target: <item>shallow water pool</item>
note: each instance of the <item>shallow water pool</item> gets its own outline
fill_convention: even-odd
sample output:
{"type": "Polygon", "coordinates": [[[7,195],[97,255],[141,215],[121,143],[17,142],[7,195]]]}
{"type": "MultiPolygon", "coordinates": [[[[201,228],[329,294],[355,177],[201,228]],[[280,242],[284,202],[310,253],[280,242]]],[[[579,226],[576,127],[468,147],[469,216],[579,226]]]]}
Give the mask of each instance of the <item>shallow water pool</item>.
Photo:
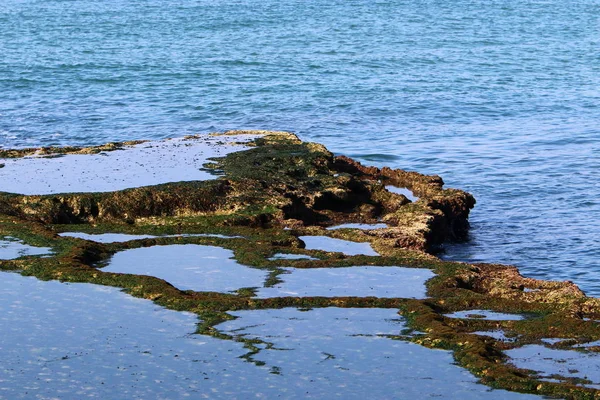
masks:
{"type": "Polygon", "coordinates": [[[116,253],[102,270],[106,272],[114,272],[153,276],[163,279],[179,289],[184,290],[226,292],[231,292],[241,288],[250,287],[262,287],[267,276],[267,271],[251,268],[237,263],[233,258],[233,252],[219,247],[189,244],[175,245],[156,246],[126,250],[116,253]]]}

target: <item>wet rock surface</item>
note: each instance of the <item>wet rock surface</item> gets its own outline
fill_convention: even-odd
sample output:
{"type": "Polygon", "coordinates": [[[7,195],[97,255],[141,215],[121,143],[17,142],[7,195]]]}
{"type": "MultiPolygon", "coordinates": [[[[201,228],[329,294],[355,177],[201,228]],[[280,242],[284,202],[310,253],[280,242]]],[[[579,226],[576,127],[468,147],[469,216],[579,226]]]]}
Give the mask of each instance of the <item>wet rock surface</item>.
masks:
{"type": "MultiPolygon", "coordinates": [[[[235,136],[248,149],[207,160],[201,168],[213,172],[211,179],[161,183],[112,191],[27,194],[0,192],[0,236],[31,246],[44,248],[44,256],[31,252],[0,260],[0,268],[45,280],[91,283],[122,288],[131,296],[149,299],[168,309],[195,313],[201,318],[197,333],[226,341],[242,342],[255,357],[268,346],[262,338],[234,335],[222,326],[244,310],[317,309],[330,307],[391,309],[399,313],[412,335],[404,335],[399,328],[394,338],[433,348],[453,351],[455,361],[490,387],[564,398],[594,398],[600,395],[593,383],[572,374],[560,380],[555,370],[551,379],[509,359],[507,352],[529,345],[548,346],[565,351],[595,353],[599,347],[576,345],[600,340],[600,302],[588,297],[571,282],[548,282],[522,277],[516,267],[443,261],[432,255],[443,241],[464,239],[468,230],[468,215],[476,200],[461,190],[444,189],[442,178],[386,168],[366,167],[346,157],[336,157],[319,144],[303,142],[290,133],[235,131],[222,136],[224,142],[235,136]],[[225,249],[232,264],[259,273],[247,285],[243,281],[202,290],[170,283],[170,275],[109,270],[111,257],[160,246],[200,246],[225,249]],[[310,290],[286,295],[275,289],[285,287],[286,274],[303,269],[328,271],[355,268],[422,268],[433,272],[434,276],[426,282],[426,296],[380,297],[366,290],[366,296],[337,292],[331,296],[312,295],[310,290]],[[351,252],[311,244],[321,236],[321,243],[348,241],[372,250],[351,252]],[[484,312],[527,316],[508,319],[477,317],[484,312]],[[131,235],[103,243],[92,238],[106,234],[131,235]],[[386,187],[406,188],[415,196],[411,202],[405,195],[388,191],[386,187]],[[341,229],[326,229],[341,224],[362,224],[341,229]],[[544,338],[562,339],[554,344],[543,342],[544,338]],[[480,333],[503,331],[503,336],[480,333]],[[278,293],[271,298],[256,293],[278,293]]],[[[2,151],[3,163],[13,160],[26,163],[25,156],[91,155],[118,150],[134,144],[112,144],[95,148],[61,148],[2,151]]],[[[191,266],[202,284],[205,265],[218,262],[218,257],[191,266]]],[[[154,267],[171,271],[178,259],[176,254],[154,267]]],[[[189,137],[190,146],[206,138],[189,137]]]]}

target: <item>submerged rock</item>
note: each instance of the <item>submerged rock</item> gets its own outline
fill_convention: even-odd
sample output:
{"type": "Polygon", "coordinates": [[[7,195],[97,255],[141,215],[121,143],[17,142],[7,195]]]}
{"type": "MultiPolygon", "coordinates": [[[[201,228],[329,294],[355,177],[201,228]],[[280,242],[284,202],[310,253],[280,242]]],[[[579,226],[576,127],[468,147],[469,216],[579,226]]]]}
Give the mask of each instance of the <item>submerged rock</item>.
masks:
{"type": "MultiPolygon", "coordinates": [[[[336,157],[320,144],[303,142],[286,132],[238,131],[207,137],[196,136],[160,142],[132,142],[85,148],[50,148],[1,151],[0,191],[0,236],[16,239],[45,251],[21,253],[16,258],[0,260],[0,269],[16,271],[42,279],[92,283],[123,288],[129,295],[150,299],[167,308],[197,313],[202,321],[197,332],[220,339],[242,341],[253,355],[270,347],[266,338],[233,336],[220,324],[245,310],[296,308],[380,308],[398,310],[414,335],[395,334],[394,338],[452,351],[457,362],[491,387],[568,398],[592,398],[600,395],[598,388],[581,379],[550,379],[510,362],[505,352],[528,345],[540,345],[542,338],[557,338],[563,351],[583,351],[573,345],[600,340],[600,301],[588,297],[571,282],[549,282],[522,277],[514,266],[444,262],[432,255],[444,241],[466,239],[469,213],[476,201],[465,191],[444,188],[441,177],[385,168],[368,167],[346,157],[336,157]],[[210,248],[218,247],[234,259],[213,268],[219,256],[188,260],[184,267],[199,281],[196,287],[179,280],[177,250],[165,259],[153,259],[153,269],[110,269],[111,256],[127,254],[153,254],[153,249],[210,248]],[[408,290],[385,289],[385,295],[370,285],[385,287],[392,273],[420,267],[417,280],[395,276],[408,290]],[[233,284],[209,285],[209,275],[217,271],[220,279],[227,279],[226,264],[252,272],[252,280],[236,274],[233,284]],[[323,281],[311,288],[310,279],[320,279],[321,273],[297,273],[303,269],[320,269],[337,280],[344,279],[342,287],[324,288],[323,281]],[[79,168],[63,169],[69,162],[83,163],[87,157],[104,158],[93,175],[79,168]],[[44,182],[44,173],[66,175],[37,191],[35,182],[44,182]],[[146,154],[157,165],[147,165],[148,158],[129,158],[130,162],[144,164],[142,169],[127,166],[127,154],[146,154]],[[361,252],[326,246],[349,241],[361,245],[361,252]],[[290,273],[308,277],[298,289],[291,287],[290,273]],[[487,315],[519,314],[527,318],[491,318],[487,315]],[[403,191],[391,192],[390,187],[405,188],[415,196],[408,200],[403,191]],[[513,340],[480,332],[507,332],[513,340]],[[19,175],[32,186],[15,184],[19,175]],[[139,177],[140,170],[156,175],[139,177]],[[353,278],[368,286],[353,285],[353,278]],[[342,224],[343,229],[327,229],[342,224]]],[[[126,263],[143,263],[136,258],[126,263]]]]}

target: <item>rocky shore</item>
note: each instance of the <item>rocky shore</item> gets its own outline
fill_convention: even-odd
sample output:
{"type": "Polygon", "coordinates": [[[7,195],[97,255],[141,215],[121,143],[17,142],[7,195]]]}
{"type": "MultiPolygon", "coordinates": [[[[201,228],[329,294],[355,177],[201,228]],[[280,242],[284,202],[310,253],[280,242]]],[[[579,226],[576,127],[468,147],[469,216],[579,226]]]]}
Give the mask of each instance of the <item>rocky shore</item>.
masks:
{"type": "Polygon", "coordinates": [[[28,245],[52,249],[49,255],[30,254],[0,260],[0,269],[48,280],[91,283],[122,288],[132,296],[150,299],[167,308],[195,313],[202,319],[197,332],[225,340],[245,341],[250,361],[261,349],[260,342],[220,331],[217,325],[232,318],[231,311],[265,309],[339,307],[396,309],[407,321],[410,332],[398,332],[397,339],[453,351],[456,361],[490,387],[562,398],[600,398],[600,382],[585,371],[547,374],[518,363],[512,352],[531,346],[568,351],[575,355],[595,356],[600,349],[594,342],[600,340],[600,301],[588,297],[572,283],[535,280],[521,276],[514,266],[441,261],[435,254],[444,242],[466,240],[468,231],[468,216],[476,201],[468,192],[445,188],[441,177],[387,168],[366,167],[348,157],[332,155],[323,145],[303,142],[286,132],[236,131],[207,137],[193,136],[170,141],[115,143],[99,147],[1,150],[0,191],[0,236],[28,245]],[[184,289],[161,277],[134,273],[110,272],[103,268],[114,255],[130,250],[177,244],[215,246],[232,251],[236,262],[265,273],[263,285],[240,286],[230,292],[184,289]],[[427,269],[436,274],[425,283],[427,296],[383,296],[259,295],[261,290],[281,285],[290,269],[348,268],[352,266],[427,269]],[[368,245],[373,251],[354,254],[309,246],[311,236],[368,245]],[[98,166],[113,166],[103,175],[82,174],[80,166],[98,159],[98,166]],[[129,240],[103,242],[93,237],[105,234],[143,235],[129,240]],[[166,175],[173,167],[179,169],[175,178],[166,175]],[[155,182],[142,179],[141,173],[155,177],[155,182]],[[127,163],[138,164],[142,169],[135,171],[127,163]],[[89,190],[96,182],[101,191],[89,190]],[[56,183],[43,186],[54,178],[56,183]]]}

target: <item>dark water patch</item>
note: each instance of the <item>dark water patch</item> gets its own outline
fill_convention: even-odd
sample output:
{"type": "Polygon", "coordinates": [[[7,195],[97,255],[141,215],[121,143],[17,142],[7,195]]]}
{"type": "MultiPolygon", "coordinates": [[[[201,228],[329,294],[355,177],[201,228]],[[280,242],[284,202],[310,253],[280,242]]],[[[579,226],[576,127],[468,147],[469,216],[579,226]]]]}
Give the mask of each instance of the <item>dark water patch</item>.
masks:
{"type": "Polygon", "coordinates": [[[350,157],[364,160],[369,162],[384,163],[393,163],[397,161],[400,157],[395,155],[389,154],[351,154],[350,157]]]}

